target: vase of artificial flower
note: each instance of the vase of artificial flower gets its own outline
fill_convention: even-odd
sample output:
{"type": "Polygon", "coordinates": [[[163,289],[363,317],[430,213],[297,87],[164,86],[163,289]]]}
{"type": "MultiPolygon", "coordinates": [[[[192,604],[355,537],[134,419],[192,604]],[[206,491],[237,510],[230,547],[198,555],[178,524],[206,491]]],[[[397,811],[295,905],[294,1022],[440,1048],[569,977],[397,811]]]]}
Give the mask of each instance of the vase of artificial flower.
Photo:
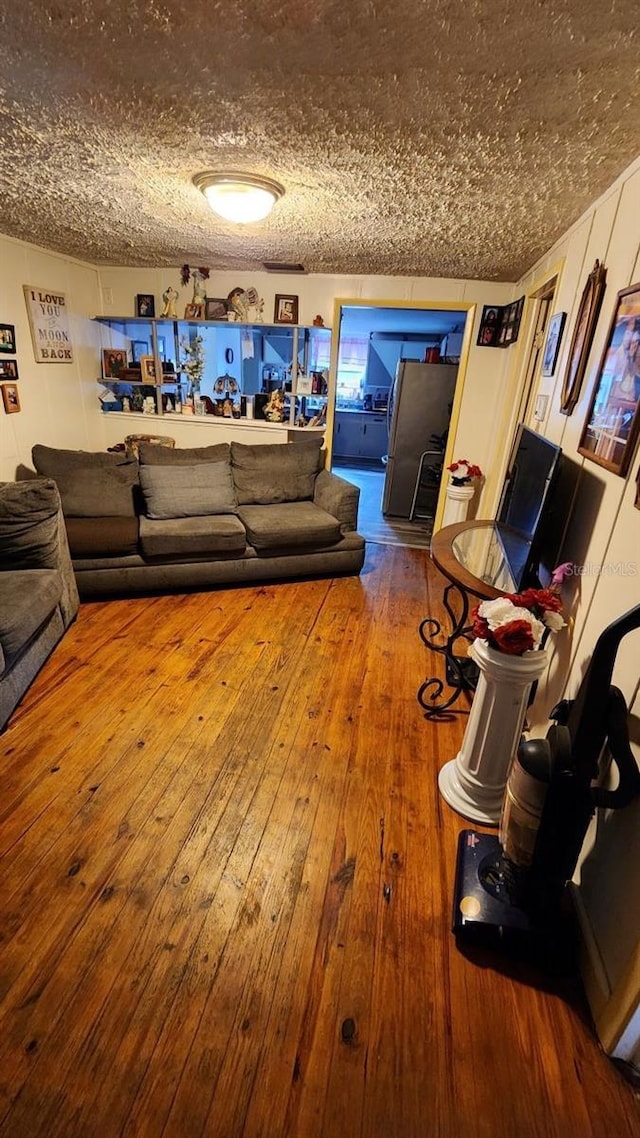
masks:
{"type": "Polygon", "coordinates": [[[458,755],[440,770],[439,788],[446,801],[462,816],[486,825],[497,825],[500,819],[503,796],[510,764],[519,744],[532,684],[541,678],[548,665],[548,655],[542,643],[550,631],[557,631],[565,624],[560,613],[561,603],[554,591],[529,589],[524,592],[481,603],[474,612],[474,640],[468,652],[479,669],[478,681],[463,741],[458,755]]]}
{"type": "Polygon", "coordinates": [[[446,468],[450,474],[450,479],[446,489],[446,500],[442,523],[443,527],[467,520],[468,505],[475,493],[475,480],[482,477],[482,472],[480,467],[465,460],[457,460],[446,468]]]}
{"type": "Polygon", "coordinates": [[[202,336],[197,335],[190,340],[185,338],[181,339],[181,346],[183,353],[181,364],[182,370],[187,376],[189,386],[187,394],[188,398],[193,398],[200,393],[200,387],[204,372],[205,360],[202,336]]]}

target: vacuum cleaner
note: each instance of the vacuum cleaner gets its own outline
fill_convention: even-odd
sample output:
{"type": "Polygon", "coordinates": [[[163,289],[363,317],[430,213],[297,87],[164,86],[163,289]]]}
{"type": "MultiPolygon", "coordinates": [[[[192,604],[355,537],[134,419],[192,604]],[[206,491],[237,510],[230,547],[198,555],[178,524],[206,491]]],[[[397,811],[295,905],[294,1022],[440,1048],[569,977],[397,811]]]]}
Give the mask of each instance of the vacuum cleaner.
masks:
{"type": "Polygon", "coordinates": [[[562,700],[549,715],[554,721],[545,738],[522,741],[510,771],[505,793],[499,837],[467,829],[459,835],[453,910],[453,929],[458,945],[500,946],[554,970],[568,966],[573,958],[573,922],[566,900],[566,887],[574,872],[591,818],[598,808],[623,809],[640,793],[640,771],[630,747],[626,701],[621,691],[611,683],[617,652],[623,638],[640,627],[640,604],[608,626],[600,636],[575,700],[562,700]],[[607,756],[618,771],[617,788],[610,790],[599,786],[602,759],[607,756]]]}

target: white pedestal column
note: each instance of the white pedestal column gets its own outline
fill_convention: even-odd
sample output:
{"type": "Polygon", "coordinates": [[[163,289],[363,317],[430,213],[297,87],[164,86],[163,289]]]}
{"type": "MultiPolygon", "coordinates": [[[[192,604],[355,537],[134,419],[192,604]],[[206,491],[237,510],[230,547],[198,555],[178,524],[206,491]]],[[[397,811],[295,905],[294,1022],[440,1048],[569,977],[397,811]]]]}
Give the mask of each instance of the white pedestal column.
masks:
{"type": "Polygon", "coordinates": [[[532,651],[522,656],[512,656],[493,649],[484,640],[473,641],[470,653],[480,670],[479,678],[461,748],[457,756],[441,769],[438,780],[440,791],[450,806],[465,818],[488,825],[499,824],[504,791],[510,762],[519,745],[531,686],[546,670],[548,658],[544,649],[532,651]]]}
{"type": "Polygon", "coordinates": [[[442,523],[443,527],[467,520],[468,505],[475,492],[473,484],[468,484],[459,486],[449,482],[446,489],[446,499],[442,523]]]}

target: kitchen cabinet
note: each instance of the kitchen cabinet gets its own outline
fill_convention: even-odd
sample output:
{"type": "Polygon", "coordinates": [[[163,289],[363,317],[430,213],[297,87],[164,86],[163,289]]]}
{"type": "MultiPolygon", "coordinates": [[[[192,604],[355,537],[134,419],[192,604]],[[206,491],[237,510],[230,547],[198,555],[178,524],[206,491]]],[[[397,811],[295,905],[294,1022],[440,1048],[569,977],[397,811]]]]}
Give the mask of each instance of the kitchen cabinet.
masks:
{"type": "Polygon", "coordinates": [[[379,460],[388,450],[387,414],[355,411],[336,411],[333,440],[333,453],[335,457],[344,458],[379,460]]]}

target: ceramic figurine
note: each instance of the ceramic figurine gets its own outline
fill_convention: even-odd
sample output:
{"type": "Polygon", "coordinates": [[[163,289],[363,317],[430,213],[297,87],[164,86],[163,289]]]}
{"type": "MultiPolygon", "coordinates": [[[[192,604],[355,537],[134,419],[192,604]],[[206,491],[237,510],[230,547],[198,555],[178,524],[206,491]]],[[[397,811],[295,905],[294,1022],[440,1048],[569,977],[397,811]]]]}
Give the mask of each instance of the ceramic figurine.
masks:
{"type": "Polygon", "coordinates": [[[161,314],[162,317],[177,318],[176,302],[179,296],[178,290],[169,285],[162,294],[164,305],[161,314]]]}

